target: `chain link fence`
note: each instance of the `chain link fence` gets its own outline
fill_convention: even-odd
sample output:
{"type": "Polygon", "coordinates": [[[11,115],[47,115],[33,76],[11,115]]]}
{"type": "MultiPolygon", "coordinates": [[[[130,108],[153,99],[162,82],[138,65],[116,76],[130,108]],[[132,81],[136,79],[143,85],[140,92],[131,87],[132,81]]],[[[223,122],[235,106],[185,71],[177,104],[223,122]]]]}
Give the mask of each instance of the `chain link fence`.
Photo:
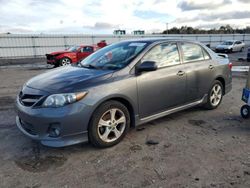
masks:
{"type": "Polygon", "coordinates": [[[250,45],[250,34],[214,34],[210,35],[206,34],[189,34],[181,35],[183,34],[175,35],[91,35],[69,34],[65,35],[61,34],[54,35],[46,34],[28,35],[30,34],[0,34],[0,59],[18,58],[39,57],[43,57],[47,53],[51,53],[49,52],[64,50],[70,46],[84,44],[88,45],[97,44],[99,41],[104,40],[109,44],[123,40],[131,39],[136,38],[142,38],[163,37],[169,39],[183,39],[194,40],[199,41],[205,44],[209,44],[212,48],[213,47],[225,40],[239,40],[243,41],[248,45],[250,45]]]}

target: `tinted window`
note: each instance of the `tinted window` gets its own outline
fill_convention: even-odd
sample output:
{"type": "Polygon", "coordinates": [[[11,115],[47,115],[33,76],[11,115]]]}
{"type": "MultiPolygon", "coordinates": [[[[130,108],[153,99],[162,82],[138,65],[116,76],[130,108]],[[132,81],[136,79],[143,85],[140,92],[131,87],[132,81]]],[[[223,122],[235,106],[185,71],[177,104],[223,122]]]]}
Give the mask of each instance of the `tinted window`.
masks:
{"type": "Polygon", "coordinates": [[[84,46],[86,47],[81,48],[81,52],[93,52],[93,47],[88,46],[84,46]]]}
{"type": "Polygon", "coordinates": [[[164,44],[161,44],[156,46],[152,49],[142,58],[142,62],[145,61],[154,61],[156,62],[158,67],[162,67],[172,65],[178,64],[180,63],[180,59],[178,49],[176,44],[174,43],[168,43],[164,44]]]}
{"type": "Polygon", "coordinates": [[[203,51],[204,51],[199,45],[191,43],[182,43],[181,45],[183,52],[183,59],[184,63],[195,61],[197,61],[204,60],[203,51]]]}

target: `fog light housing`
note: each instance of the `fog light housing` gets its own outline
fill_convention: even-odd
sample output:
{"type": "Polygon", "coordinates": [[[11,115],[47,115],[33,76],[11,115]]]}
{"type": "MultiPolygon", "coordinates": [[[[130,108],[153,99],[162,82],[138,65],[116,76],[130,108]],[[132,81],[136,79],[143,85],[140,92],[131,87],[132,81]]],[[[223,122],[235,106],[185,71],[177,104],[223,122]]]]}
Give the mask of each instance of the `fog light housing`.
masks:
{"type": "Polygon", "coordinates": [[[50,124],[50,126],[48,130],[49,137],[55,137],[53,138],[59,137],[61,133],[60,124],[58,123],[52,123],[54,124],[50,124]]]}

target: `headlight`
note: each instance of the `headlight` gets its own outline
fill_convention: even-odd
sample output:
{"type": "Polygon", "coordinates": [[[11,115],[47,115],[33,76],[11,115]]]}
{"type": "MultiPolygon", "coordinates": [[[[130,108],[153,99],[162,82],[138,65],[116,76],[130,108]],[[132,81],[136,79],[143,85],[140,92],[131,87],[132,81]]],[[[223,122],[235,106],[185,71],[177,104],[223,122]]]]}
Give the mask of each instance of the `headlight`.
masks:
{"type": "Polygon", "coordinates": [[[42,106],[45,107],[61,107],[66,105],[69,104],[73,103],[80,100],[86,96],[87,94],[87,92],[81,92],[79,93],[71,93],[59,94],[55,94],[48,96],[46,100],[44,101],[42,106]]]}

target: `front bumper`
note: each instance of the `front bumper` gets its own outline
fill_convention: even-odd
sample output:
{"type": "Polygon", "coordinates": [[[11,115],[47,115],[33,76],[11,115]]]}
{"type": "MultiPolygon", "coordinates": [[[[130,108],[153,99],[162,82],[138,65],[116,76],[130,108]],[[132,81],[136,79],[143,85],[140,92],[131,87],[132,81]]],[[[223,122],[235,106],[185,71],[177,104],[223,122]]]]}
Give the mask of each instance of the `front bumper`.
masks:
{"type": "Polygon", "coordinates": [[[88,123],[92,113],[91,107],[86,105],[80,101],[63,107],[57,108],[41,108],[27,107],[22,105],[17,98],[16,103],[17,111],[16,124],[20,131],[27,136],[32,139],[40,141],[44,145],[54,147],[61,147],[89,141],[88,140],[88,123]],[[51,136],[50,131],[52,127],[56,127],[61,133],[57,136],[51,136]]]}
{"type": "Polygon", "coordinates": [[[47,64],[49,64],[53,65],[57,63],[58,62],[54,59],[52,60],[48,60],[47,58],[47,64]]]}

